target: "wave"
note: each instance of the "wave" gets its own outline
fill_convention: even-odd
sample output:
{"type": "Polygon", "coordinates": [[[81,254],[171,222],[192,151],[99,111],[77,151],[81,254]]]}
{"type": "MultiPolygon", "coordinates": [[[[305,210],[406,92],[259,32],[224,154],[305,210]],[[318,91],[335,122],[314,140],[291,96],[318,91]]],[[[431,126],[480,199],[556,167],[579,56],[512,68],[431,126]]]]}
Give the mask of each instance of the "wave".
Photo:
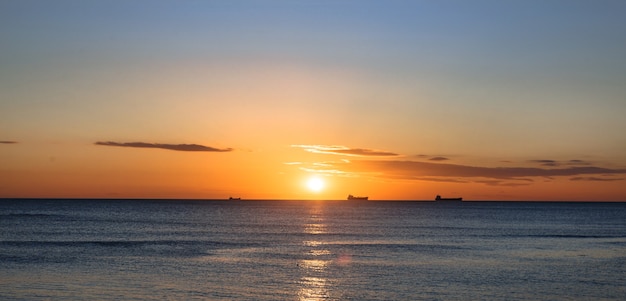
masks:
{"type": "Polygon", "coordinates": [[[148,246],[190,246],[199,245],[207,247],[249,247],[257,244],[244,242],[209,241],[203,240],[102,240],[80,241],[24,241],[14,240],[12,241],[0,241],[0,246],[25,247],[43,247],[47,246],[68,247],[79,247],[94,246],[118,248],[128,248],[148,246]]]}
{"type": "Polygon", "coordinates": [[[12,213],[8,214],[0,214],[0,217],[5,218],[38,218],[45,217],[43,218],[52,217],[65,217],[65,215],[54,214],[36,213],[12,213]]]}
{"type": "Polygon", "coordinates": [[[152,241],[136,240],[130,241],[120,240],[64,241],[23,241],[13,240],[11,241],[0,241],[0,262],[6,263],[29,264],[36,264],[82,262],[92,262],[98,258],[198,258],[206,256],[220,250],[229,249],[241,249],[259,246],[253,243],[239,242],[182,240],[156,240],[152,241]]]}
{"type": "Polygon", "coordinates": [[[609,235],[611,234],[603,235],[594,235],[588,234],[590,235],[578,234],[526,234],[522,235],[490,235],[486,236],[482,235],[477,236],[484,237],[493,237],[516,238],[568,238],[595,239],[618,238],[626,238],[626,235],[609,235]]]}

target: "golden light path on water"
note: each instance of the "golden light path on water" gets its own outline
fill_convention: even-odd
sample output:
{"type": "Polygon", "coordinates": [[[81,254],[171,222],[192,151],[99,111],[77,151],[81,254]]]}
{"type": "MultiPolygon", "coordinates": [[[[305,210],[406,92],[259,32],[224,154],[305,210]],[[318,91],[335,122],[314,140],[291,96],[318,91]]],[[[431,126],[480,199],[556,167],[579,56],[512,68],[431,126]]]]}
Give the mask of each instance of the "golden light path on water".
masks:
{"type": "MultiPolygon", "coordinates": [[[[328,266],[331,262],[331,260],[315,258],[318,257],[324,257],[330,255],[330,251],[325,248],[324,242],[314,239],[307,239],[302,242],[304,246],[308,247],[307,259],[300,260],[298,264],[299,268],[303,270],[303,275],[299,281],[300,288],[298,294],[299,300],[304,301],[327,299],[330,297],[329,292],[329,280],[325,277],[328,266]]],[[[322,206],[312,206],[309,215],[309,222],[303,225],[303,229],[307,236],[313,236],[327,233],[327,226],[324,222],[324,214],[322,206]]]]}

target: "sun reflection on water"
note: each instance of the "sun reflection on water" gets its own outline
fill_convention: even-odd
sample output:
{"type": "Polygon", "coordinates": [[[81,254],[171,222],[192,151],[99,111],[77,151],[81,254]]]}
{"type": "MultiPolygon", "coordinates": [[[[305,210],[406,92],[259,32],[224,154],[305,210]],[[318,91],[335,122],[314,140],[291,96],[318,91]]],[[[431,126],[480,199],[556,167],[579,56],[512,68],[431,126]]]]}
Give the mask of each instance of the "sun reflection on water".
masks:
{"type": "Polygon", "coordinates": [[[310,223],[305,225],[305,233],[310,234],[325,234],[327,231],[326,226],[325,224],[317,223],[310,223]]]}
{"type": "Polygon", "coordinates": [[[323,244],[321,241],[312,240],[310,241],[304,241],[303,244],[305,246],[315,247],[319,246],[323,244]]]}
{"type": "Polygon", "coordinates": [[[315,256],[329,255],[332,253],[328,250],[311,250],[310,249],[309,254],[315,256]]]}
{"type": "Polygon", "coordinates": [[[325,260],[301,260],[299,264],[300,267],[309,271],[320,272],[324,272],[330,262],[331,261],[325,260]]]}
{"type": "MultiPolygon", "coordinates": [[[[298,265],[302,271],[302,276],[298,282],[300,287],[298,293],[298,297],[300,301],[323,300],[330,298],[329,289],[329,280],[327,276],[327,268],[333,262],[327,258],[332,255],[331,251],[326,248],[324,242],[319,239],[310,239],[314,237],[308,237],[309,239],[302,241],[302,245],[306,247],[304,255],[306,259],[299,260],[298,265]]],[[[313,235],[317,237],[328,232],[327,225],[324,218],[324,208],[321,206],[314,206],[309,213],[309,220],[303,224],[303,232],[308,235],[313,235]]]]}
{"type": "Polygon", "coordinates": [[[327,280],[325,278],[313,277],[303,277],[300,282],[302,286],[298,294],[299,300],[304,301],[327,299],[330,297],[326,285],[327,280]]]}

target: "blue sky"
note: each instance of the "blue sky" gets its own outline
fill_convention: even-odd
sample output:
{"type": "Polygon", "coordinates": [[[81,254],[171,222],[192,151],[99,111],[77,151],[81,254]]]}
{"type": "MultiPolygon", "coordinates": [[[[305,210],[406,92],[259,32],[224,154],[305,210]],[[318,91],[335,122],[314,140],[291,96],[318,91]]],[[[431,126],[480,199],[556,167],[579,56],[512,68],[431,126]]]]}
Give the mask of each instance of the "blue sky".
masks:
{"type": "MultiPolygon", "coordinates": [[[[80,145],[103,141],[167,144],[209,144],[211,148],[259,150],[303,144],[344,146],[349,149],[374,149],[410,156],[426,155],[453,158],[460,164],[496,166],[504,161],[528,164],[534,160],[584,160],[594,165],[620,169],[626,167],[626,117],[626,2],[622,1],[2,1],[0,11],[0,140],[19,143],[0,146],[0,152],[19,147],[32,154],[48,143],[80,145]],[[232,116],[246,121],[233,125],[232,116]]],[[[27,158],[12,152],[3,159],[18,163],[27,158]]]]}

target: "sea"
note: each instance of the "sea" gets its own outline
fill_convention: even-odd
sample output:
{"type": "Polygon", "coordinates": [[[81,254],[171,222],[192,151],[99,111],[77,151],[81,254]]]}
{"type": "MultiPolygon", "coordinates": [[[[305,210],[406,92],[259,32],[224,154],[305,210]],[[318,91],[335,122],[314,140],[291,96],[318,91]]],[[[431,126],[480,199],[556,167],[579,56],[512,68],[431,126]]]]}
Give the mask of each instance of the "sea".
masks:
{"type": "Polygon", "coordinates": [[[240,201],[178,200],[2,199],[0,203],[0,300],[626,300],[626,203],[450,202],[350,201],[240,201]]]}

